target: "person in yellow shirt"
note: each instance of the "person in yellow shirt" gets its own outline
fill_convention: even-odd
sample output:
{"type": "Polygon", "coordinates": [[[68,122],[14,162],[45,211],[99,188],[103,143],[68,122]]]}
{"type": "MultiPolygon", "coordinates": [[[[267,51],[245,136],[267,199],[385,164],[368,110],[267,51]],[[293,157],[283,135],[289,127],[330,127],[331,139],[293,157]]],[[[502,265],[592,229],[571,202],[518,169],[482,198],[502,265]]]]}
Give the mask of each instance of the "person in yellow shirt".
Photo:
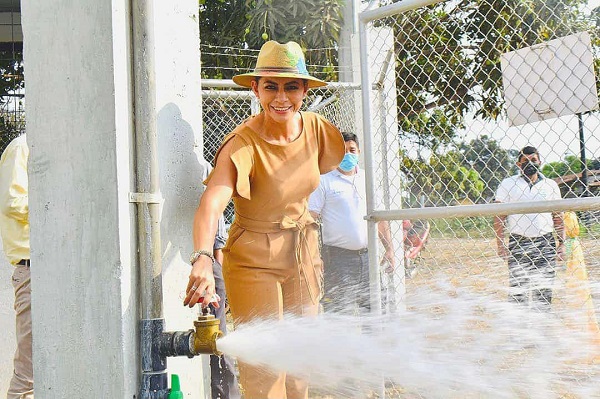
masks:
{"type": "Polygon", "coordinates": [[[589,356],[586,360],[591,363],[600,364],[600,328],[598,324],[593,298],[591,293],[587,270],[583,251],[583,247],[579,239],[580,229],[579,221],[575,212],[571,211],[566,211],[563,216],[566,236],[565,244],[566,250],[566,268],[564,275],[566,294],[564,300],[571,318],[567,320],[567,325],[573,328],[578,329],[589,337],[589,356]]]}
{"type": "Polygon", "coordinates": [[[29,152],[24,134],[12,140],[0,157],[0,231],[2,238],[4,252],[10,263],[15,267],[12,279],[15,295],[16,329],[17,347],[14,358],[14,369],[7,395],[7,399],[33,399],[32,335],[31,310],[30,251],[29,239],[28,202],[28,182],[27,165],[29,152]]]}

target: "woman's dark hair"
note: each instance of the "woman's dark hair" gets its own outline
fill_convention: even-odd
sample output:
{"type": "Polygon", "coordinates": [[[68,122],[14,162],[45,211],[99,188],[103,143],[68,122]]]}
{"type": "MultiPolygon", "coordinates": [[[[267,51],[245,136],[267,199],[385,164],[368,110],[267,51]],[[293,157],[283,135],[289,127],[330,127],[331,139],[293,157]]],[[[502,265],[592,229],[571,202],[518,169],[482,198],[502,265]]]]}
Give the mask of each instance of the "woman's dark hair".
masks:
{"type": "MultiPolygon", "coordinates": [[[[261,78],[265,76],[255,76],[254,78],[254,82],[255,80],[257,84],[258,84],[261,78]]],[[[308,80],[306,79],[301,79],[306,86],[308,84],[308,80]]]]}

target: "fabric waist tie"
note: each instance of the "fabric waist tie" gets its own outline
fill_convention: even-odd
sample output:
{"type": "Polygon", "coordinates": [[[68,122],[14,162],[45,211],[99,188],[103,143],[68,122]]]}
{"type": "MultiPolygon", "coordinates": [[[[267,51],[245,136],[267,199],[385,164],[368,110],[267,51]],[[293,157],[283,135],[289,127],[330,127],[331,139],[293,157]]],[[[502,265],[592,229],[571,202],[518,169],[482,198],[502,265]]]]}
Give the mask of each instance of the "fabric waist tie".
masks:
{"type": "Polygon", "coordinates": [[[286,230],[290,230],[294,231],[294,250],[296,263],[304,276],[308,289],[310,297],[314,304],[318,304],[320,293],[322,290],[321,281],[315,268],[310,251],[307,235],[307,226],[318,223],[312,217],[306,208],[304,212],[297,220],[295,220],[285,215],[281,221],[263,221],[253,219],[243,216],[236,212],[233,223],[238,225],[242,229],[261,234],[274,233],[286,230]],[[309,259],[310,265],[306,264],[303,259],[303,252],[306,253],[309,259]],[[314,293],[314,287],[318,287],[319,293],[314,293]]]}

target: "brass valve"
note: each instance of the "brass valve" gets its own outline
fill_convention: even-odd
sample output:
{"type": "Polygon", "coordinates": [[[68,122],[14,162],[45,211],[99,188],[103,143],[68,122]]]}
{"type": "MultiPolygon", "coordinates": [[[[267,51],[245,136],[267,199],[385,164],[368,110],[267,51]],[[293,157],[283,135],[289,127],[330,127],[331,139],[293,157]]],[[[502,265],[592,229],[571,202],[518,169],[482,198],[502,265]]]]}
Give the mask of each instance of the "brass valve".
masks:
{"type": "Polygon", "coordinates": [[[204,308],[202,313],[194,323],[195,329],[194,340],[193,345],[195,354],[210,354],[221,355],[222,353],[218,351],[216,341],[223,336],[223,332],[219,328],[220,321],[209,312],[208,308],[204,308]]]}

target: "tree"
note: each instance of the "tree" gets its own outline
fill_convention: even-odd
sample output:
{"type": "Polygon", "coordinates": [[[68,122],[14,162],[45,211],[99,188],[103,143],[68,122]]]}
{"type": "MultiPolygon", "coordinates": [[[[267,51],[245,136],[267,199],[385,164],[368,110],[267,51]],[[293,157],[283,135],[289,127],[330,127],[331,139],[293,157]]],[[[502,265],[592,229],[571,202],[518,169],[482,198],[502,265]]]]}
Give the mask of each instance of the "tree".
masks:
{"type": "Polygon", "coordinates": [[[488,119],[497,119],[504,111],[500,57],[503,53],[551,40],[574,32],[593,28],[592,21],[583,19],[583,10],[586,0],[459,0],[439,3],[386,18],[378,23],[394,29],[395,43],[398,120],[403,133],[416,137],[431,137],[424,142],[437,146],[451,143],[458,129],[463,128],[465,114],[469,113],[488,119]],[[434,117],[439,124],[436,130],[446,132],[442,135],[434,133],[423,121],[434,117]]]}
{"type": "Polygon", "coordinates": [[[482,197],[487,200],[493,198],[496,189],[502,180],[514,170],[518,154],[518,150],[506,150],[501,147],[497,141],[485,135],[483,135],[466,143],[459,143],[459,150],[462,154],[461,165],[468,167],[472,167],[479,175],[484,184],[484,188],[482,192],[482,197]]]}
{"type": "Polygon", "coordinates": [[[458,151],[451,151],[442,155],[434,155],[427,161],[420,159],[414,160],[407,156],[403,157],[402,169],[408,178],[408,189],[415,203],[424,194],[427,199],[426,205],[440,206],[457,204],[466,201],[475,202],[480,199],[485,185],[479,176],[478,172],[472,168],[463,166],[459,163],[462,156],[458,151]]]}
{"type": "MultiPolygon", "coordinates": [[[[582,164],[581,160],[578,156],[572,155],[566,155],[563,161],[558,161],[552,162],[545,164],[542,168],[542,172],[546,177],[551,178],[573,174],[580,173],[582,172],[582,164]]],[[[597,164],[597,160],[586,160],[586,165],[589,170],[594,169],[597,164]]]]}
{"type": "Polygon", "coordinates": [[[255,64],[256,50],[260,48],[264,42],[271,39],[283,42],[294,40],[307,50],[307,66],[310,72],[322,78],[336,79],[337,51],[337,42],[343,21],[342,14],[344,0],[216,0],[209,1],[200,0],[200,37],[203,48],[202,54],[203,76],[213,78],[230,78],[241,71],[246,71],[255,64]],[[320,49],[315,52],[310,49],[320,49]]]}

